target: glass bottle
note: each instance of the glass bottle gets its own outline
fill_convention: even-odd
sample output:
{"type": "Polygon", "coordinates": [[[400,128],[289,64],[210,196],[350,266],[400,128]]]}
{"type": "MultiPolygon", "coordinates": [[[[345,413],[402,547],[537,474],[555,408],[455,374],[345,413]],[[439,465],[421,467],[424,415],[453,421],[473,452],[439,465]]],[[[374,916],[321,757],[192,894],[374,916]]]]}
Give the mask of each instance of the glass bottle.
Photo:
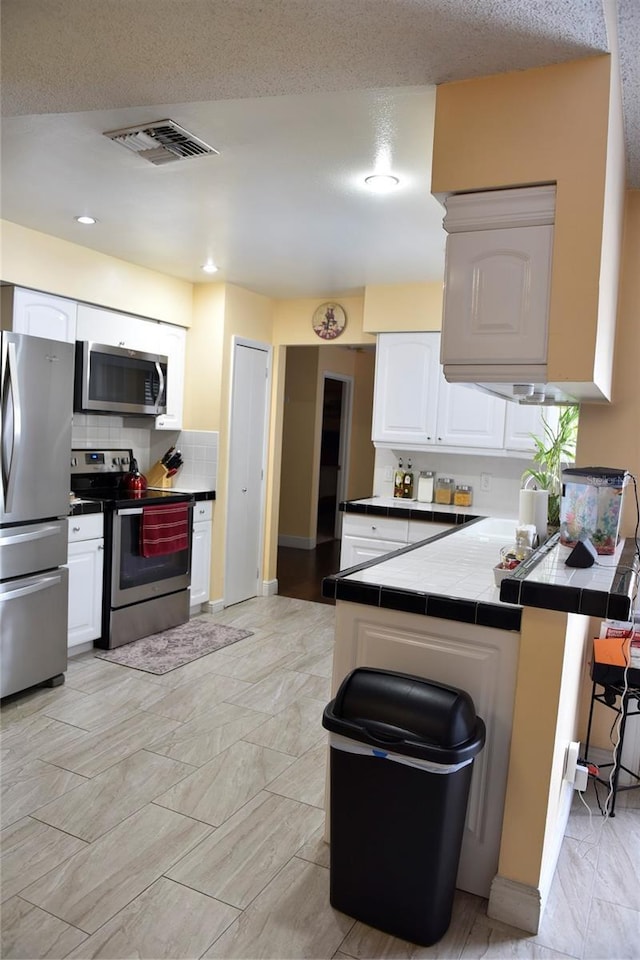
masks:
{"type": "Polygon", "coordinates": [[[408,460],[407,470],[404,472],[403,483],[403,499],[413,499],[414,481],[414,475],[412,471],[412,465],[411,460],[408,460]]]}
{"type": "Polygon", "coordinates": [[[393,496],[397,498],[403,497],[404,481],[404,473],[402,459],[399,459],[397,468],[394,475],[394,485],[393,496]]]}

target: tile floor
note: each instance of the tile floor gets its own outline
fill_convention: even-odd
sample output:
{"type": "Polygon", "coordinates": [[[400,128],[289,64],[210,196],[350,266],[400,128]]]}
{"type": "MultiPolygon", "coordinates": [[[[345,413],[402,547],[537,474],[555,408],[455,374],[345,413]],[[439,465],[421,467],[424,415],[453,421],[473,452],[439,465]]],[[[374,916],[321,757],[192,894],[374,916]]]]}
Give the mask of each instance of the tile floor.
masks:
{"type": "Polygon", "coordinates": [[[426,957],[609,958],[638,957],[640,948],[640,791],[621,793],[616,818],[606,823],[575,805],[542,928],[535,937],[486,918],[486,900],[458,892],[451,927],[441,942],[426,949],[389,937],[330,908],[328,901],[328,850],[322,839],[325,751],[320,715],[329,695],[334,607],[285,597],[254,599],[229,609],[214,619],[254,631],[251,637],[159,678],[83,654],[70,662],[65,686],[11,698],[2,708],[2,958],[321,958],[426,957]]]}

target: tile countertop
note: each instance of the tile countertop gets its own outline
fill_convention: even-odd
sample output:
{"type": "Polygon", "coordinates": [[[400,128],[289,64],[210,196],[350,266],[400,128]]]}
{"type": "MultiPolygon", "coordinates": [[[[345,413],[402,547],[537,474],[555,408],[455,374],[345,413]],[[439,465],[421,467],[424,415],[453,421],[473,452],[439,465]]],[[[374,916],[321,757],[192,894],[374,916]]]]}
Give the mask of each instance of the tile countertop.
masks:
{"type": "MultiPolygon", "coordinates": [[[[500,508],[459,507],[397,498],[380,496],[350,501],[344,501],[339,504],[339,508],[342,512],[382,516],[390,516],[416,520],[456,524],[462,524],[475,519],[491,517],[511,520],[513,526],[518,520],[517,512],[513,514],[500,508]]],[[[514,529],[510,535],[514,540],[514,529]]]]}
{"type": "Polygon", "coordinates": [[[210,490],[194,489],[186,487],[150,487],[150,489],[157,489],[170,490],[171,492],[178,493],[190,494],[196,502],[216,499],[216,494],[215,490],[210,490]]]}
{"type": "Polygon", "coordinates": [[[626,620],[630,609],[630,598],[638,576],[629,569],[633,561],[633,543],[621,541],[614,557],[600,557],[598,566],[582,570],[566,567],[564,562],[571,550],[558,544],[558,534],[546,542],[498,588],[494,582],[493,568],[499,560],[500,548],[513,543],[514,520],[505,518],[483,518],[456,523],[455,528],[418,545],[412,545],[326,578],[323,582],[323,596],[508,630],[519,630],[523,605],[626,620]]]}

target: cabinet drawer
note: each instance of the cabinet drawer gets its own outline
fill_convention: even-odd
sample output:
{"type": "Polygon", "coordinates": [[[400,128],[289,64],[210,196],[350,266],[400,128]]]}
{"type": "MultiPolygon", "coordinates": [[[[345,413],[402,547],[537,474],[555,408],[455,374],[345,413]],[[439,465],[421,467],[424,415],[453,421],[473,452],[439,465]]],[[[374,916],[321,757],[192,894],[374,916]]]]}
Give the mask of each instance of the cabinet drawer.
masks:
{"type": "Polygon", "coordinates": [[[68,518],[68,539],[70,543],[73,542],[103,537],[103,513],[96,513],[85,515],[77,515],[68,518]]]}
{"type": "Polygon", "coordinates": [[[213,501],[198,501],[194,504],[193,513],[193,523],[208,521],[211,521],[212,517],[212,511],[213,501]]]}
{"type": "Polygon", "coordinates": [[[456,530],[456,525],[427,521],[413,521],[409,522],[408,542],[415,543],[436,536],[439,534],[452,532],[456,530]]]}
{"type": "Polygon", "coordinates": [[[404,543],[408,542],[409,521],[405,519],[349,514],[345,514],[343,521],[342,534],[348,536],[355,536],[381,540],[390,540],[404,543]]]}

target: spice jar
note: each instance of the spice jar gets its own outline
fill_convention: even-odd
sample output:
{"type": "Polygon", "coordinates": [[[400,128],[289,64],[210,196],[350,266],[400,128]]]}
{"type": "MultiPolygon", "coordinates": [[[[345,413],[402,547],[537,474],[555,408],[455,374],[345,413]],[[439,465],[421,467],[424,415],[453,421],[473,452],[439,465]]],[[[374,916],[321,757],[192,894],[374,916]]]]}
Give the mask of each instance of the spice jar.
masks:
{"type": "Polygon", "coordinates": [[[473,499],[473,488],[469,485],[461,484],[456,486],[454,496],[454,505],[462,507],[468,507],[472,505],[473,499]]]}
{"type": "Polygon", "coordinates": [[[451,505],[453,501],[455,481],[451,478],[441,477],[436,481],[435,488],[435,502],[438,504],[451,505]]]}
{"type": "Polygon", "coordinates": [[[430,503],[433,501],[434,485],[434,472],[430,471],[420,471],[418,481],[417,498],[419,502],[430,503]]]}

